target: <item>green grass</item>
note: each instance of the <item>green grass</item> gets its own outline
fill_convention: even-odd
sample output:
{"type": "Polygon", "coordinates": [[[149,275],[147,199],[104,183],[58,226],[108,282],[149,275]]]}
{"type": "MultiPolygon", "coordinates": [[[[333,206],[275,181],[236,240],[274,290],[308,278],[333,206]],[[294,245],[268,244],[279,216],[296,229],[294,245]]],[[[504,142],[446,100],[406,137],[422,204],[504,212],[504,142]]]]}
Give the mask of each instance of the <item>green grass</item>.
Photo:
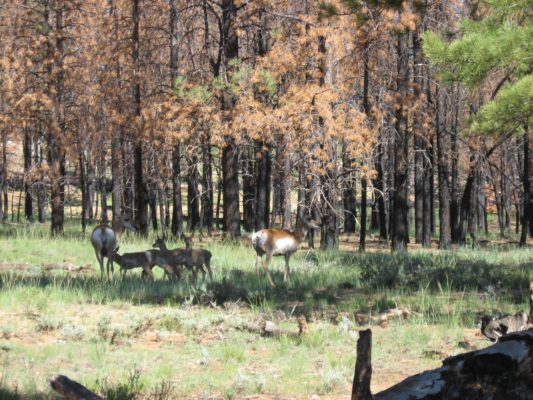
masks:
{"type": "MultiPolygon", "coordinates": [[[[0,246],[3,264],[13,264],[13,269],[0,269],[0,399],[53,398],[45,381],[56,374],[62,373],[111,398],[132,398],[132,391],[140,391],[145,398],[239,398],[262,393],[282,396],[345,395],[349,394],[360,315],[371,316],[395,307],[404,307],[416,313],[408,320],[393,320],[386,329],[374,327],[373,364],[377,386],[393,383],[407,374],[438,366],[441,352],[448,354],[462,352],[457,343],[465,336],[472,337],[482,314],[509,313],[528,308],[527,292],[533,273],[530,250],[512,247],[501,253],[494,247],[481,250],[461,248],[435,254],[421,251],[403,255],[385,253],[327,252],[300,250],[291,260],[291,282],[283,283],[283,259],[274,259],[270,268],[277,288],[269,289],[262,271],[256,276],[253,250],[246,245],[222,244],[210,239],[195,245],[212,250],[214,281],[196,284],[167,282],[158,270],[154,283],[141,280],[139,271],[130,272],[124,280],[117,275],[109,282],[101,278],[87,235],[78,234],[75,227],[67,225],[65,239],[49,239],[47,227],[36,225],[2,225],[0,229],[0,246]],[[304,314],[309,322],[309,333],[302,338],[288,337],[263,338],[245,328],[262,318],[271,319],[283,329],[296,331],[295,317],[304,314]],[[94,272],[86,274],[63,271],[43,271],[42,266],[49,264],[93,265],[94,272]]],[[[135,251],[150,248],[152,241],[126,236],[121,241],[121,251],[135,251]]],[[[476,337],[476,345],[485,346],[490,343],[476,337]]]]}

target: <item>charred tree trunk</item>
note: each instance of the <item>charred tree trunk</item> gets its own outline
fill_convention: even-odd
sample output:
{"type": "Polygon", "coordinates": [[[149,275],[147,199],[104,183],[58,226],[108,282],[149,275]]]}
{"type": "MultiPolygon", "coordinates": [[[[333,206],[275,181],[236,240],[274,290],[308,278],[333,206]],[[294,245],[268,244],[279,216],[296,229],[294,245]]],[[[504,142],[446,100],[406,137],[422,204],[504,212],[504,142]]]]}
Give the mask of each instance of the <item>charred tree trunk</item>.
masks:
{"type": "Polygon", "coordinates": [[[192,149],[189,159],[189,163],[187,171],[187,189],[188,199],[187,203],[188,221],[188,231],[193,232],[199,228],[200,218],[200,208],[199,210],[200,196],[198,185],[198,180],[199,176],[198,169],[198,159],[196,149],[192,149]]]}
{"type": "Polygon", "coordinates": [[[256,169],[255,212],[255,231],[269,227],[270,203],[270,189],[271,167],[271,163],[270,150],[265,143],[259,141],[256,145],[255,155],[256,153],[256,169]]]}
{"type": "Polygon", "coordinates": [[[223,203],[224,223],[225,229],[232,241],[241,237],[240,225],[239,194],[238,171],[238,160],[239,156],[237,147],[233,138],[227,138],[225,146],[222,151],[223,193],[223,203]]]}
{"type": "Polygon", "coordinates": [[[380,137],[377,149],[377,153],[375,161],[375,165],[377,176],[374,182],[374,202],[378,204],[374,206],[377,213],[379,225],[380,237],[382,239],[388,239],[387,218],[387,213],[385,199],[385,180],[383,166],[383,146],[380,137]]]}
{"type": "Polygon", "coordinates": [[[182,197],[181,194],[181,180],[180,176],[181,172],[180,163],[181,159],[180,154],[180,144],[178,143],[174,145],[172,157],[172,169],[173,173],[172,175],[173,197],[173,206],[171,230],[173,236],[179,236],[183,231],[182,197]]]}
{"type": "Polygon", "coordinates": [[[450,220],[452,240],[455,244],[460,241],[459,222],[459,182],[458,159],[459,117],[459,93],[457,92],[455,99],[453,120],[453,124],[451,132],[451,179],[450,220]]]}
{"type": "MultiPolygon", "coordinates": [[[[229,236],[232,240],[240,238],[241,234],[240,227],[239,194],[238,167],[239,153],[237,145],[233,137],[227,136],[222,151],[222,169],[224,222],[225,228],[229,236]]],[[[221,61],[212,62],[215,76],[219,76],[222,65],[226,80],[231,75],[232,69],[230,61],[238,58],[239,45],[235,22],[237,10],[235,5],[234,0],[222,0],[220,5],[222,12],[220,23],[220,52],[224,57],[221,65],[221,61]]],[[[231,110],[234,106],[234,99],[232,94],[228,89],[222,93],[222,102],[221,106],[222,110],[231,110]]]]}
{"type": "Polygon", "coordinates": [[[202,183],[203,187],[201,199],[202,207],[202,228],[207,229],[208,234],[211,235],[213,228],[213,194],[212,161],[211,147],[208,141],[206,140],[203,145],[202,150],[203,171],[202,172],[202,183]]]}
{"type": "Polygon", "coordinates": [[[357,214],[356,210],[357,206],[356,191],[356,184],[355,175],[353,171],[353,162],[348,153],[346,143],[343,144],[342,172],[345,177],[344,182],[344,186],[342,194],[343,203],[344,225],[344,233],[355,233],[356,229],[356,218],[357,214]]]}
{"type": "Polygon", "coordinates": [[[450,207],[450,194],[449,171],[448,157],[449,151],[449,141],[443,121],[441,119],[440,108],[441,99],[437,90],[436,100],[436,125],[438,168],[439,202],[439,218],[440,222],[439,227],[439,248],[443,249],[447,249],[451,246],[450,207]]]}
{"type": "Polygon", "coordinates": [[[87,219],[86,221],[87,213],[86,209],[87,205],[86,195],[87,197],[86,187],[85,168],[84,151],[80,147],[79,155],[80,181],[80,186],[82,198],[81,201],[82,205],[81,218],[82,232],[85,233],[86,231],[87,219]]]}
{"type": "Polygon", "coordinates": [[[255,210],[255,189],[256,187],[254,179],[255,174],[254,167],[254,163],[252,158],[253,148],[247,148],[243,151],[242,172],[243,198],[243,227],[245,231],[250,232],[254,229],[254,223],[256,211],[255,210]]]}
{"type": "Polygon", "coordinates": [[[407,97],[408,93],[409,75],[408,36],[408,32],[403,32],[397,40],[397,53],[398,57],[397,70],[397,85],[398,101],[395,126],[397,135],[394,147],[394,189],[392,235],[392,249],[396,251],[407,251],[408,235],[408,154],[409,142],[407,116],[408,111],[406,105],[402,103],[407,97]]]}
{"type": "Polygon", "coordinates": [[[139,228],[139,232],[141,236],[146,236],[148,232],[148,197],[147,190],[143,175],[143,156],[141,117],[141,96],[140,71],[140,48],[139,25],[140,10],[139,9],[139,0],[133,0],[132,16],[133,22],[132,40],[133,52],[134,99],[134,108],[138,126],[137,139],[134,146],[134,171],[135,193],[135,199],[137,212],[135,214],[135,220],[139,228]]]}
{"type": "Polygon", "coordinates": [[[531,216],[533,213],[533,205],[531,167],[532,162],[531,152],[529,144],[529,135],[526,128],[524,135],[523,146],[523,168],[522,179],[523,183],[522,224],[522,228],[520,240],[520,245],[526,246],[528,234],[530,230],[531,216]]]}
{"type": "MultiPolygon", "coordinates": [[[[65,157],[64,152],[61,146],[61,139],[64,135],[65,129],[64,106],[64,83],[63,60],[64,51],[63,18],[64,5],[61,0],[55,6],[55,50],[48,46],[48,50],[51,55],[57,52],[54,63],[54,68],[57,72],[52,73],[52,65],[48,67],[48,76],[51,81],[55,91],[52,95],[53,103],[52,117],[55,121],[50,121],[48,129],[47,143],[48,147],[47,160],[50,168],[51,180],[51,232],[52,236],[63,235],[64,213],[64,197],[65,157]]],[[[46,4],[44,16],[47,27],[51,29],[49,10],[49,4],[46,4]]]]}
{"type": "Polygon", "coordinates": [[[503,337],[495,344],[488,348],[451,357],[444,360],[442,367],[412,376],[397,384],[385,390],[374,395],[374,400],[432,400],[436,399],[445,400],[480,399],[505,400],[510,399],[533,400],[533,392],[531,388],[531,382],[533,378],[531,353],[533,353],[533,330],[514,333],[503,337]]]}
{"type": "MultiPolygon", "coordinates": [[[[36,186],[37,196],[37,201],[38,223],[45,223],[46,205],[45,207],[46,199],[46,192],[43,183],[39,182],[36,186]]],[[[41,142],[42,139],[40,129],[39,132],[39,140],[35,140],[34,147],[34,164],[43,163],[43,156],[41,142]]]]}
{"type": "MultiPolygon", "coordinates": [[[[32,164],[32,140],[30,130],[26,127],[25,131],[23,147],[24,169],[24,176],[27,176],[32,164]]],[[[24,184],[25,196],[25,217],[27,221],[33,222],[33,201],[30,186],[25,180],[24,184]]]]}

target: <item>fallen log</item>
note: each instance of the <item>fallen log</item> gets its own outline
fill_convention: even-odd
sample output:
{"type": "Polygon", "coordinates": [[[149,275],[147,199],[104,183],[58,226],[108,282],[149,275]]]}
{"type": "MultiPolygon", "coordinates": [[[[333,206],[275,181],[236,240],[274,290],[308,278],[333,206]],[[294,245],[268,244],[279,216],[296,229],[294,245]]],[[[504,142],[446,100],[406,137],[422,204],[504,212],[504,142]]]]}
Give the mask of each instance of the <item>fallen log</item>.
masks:
{"type": "MultiPolygon", "coordinates": [[[[480,400],[484,399],[499,400],[519,399],[524,400],[533,400],[533,329],[523,331],[500,337],[498,342],[487,348],[451,357],[444,360],[442,367],[415,375],[373,396],[374,400],[456,400],[467,399],[480,400]]],[[[354,400],[362,400],[367,398],[361,397],[354,400]]]]}
{"type": "Polygon", "coordinates": [[[96,394],[77,382],[74,381],[63,375],[58,375],[56,378],[50,381],[50,384],[53,390],[57,392],[62,398],[69,400],[103,400],[103,398],[96,394]]]}
{"type": "Polygon", "coordinates": [[[529,291],[530,311],[528,316],[525,312],[521,311],[513,315],[504,315],[497,318],[487,315],[481,318],[481,333],[492,341],[496,341],[504,335],[525,330],[529,328],[533,322],[533,280],[529,286],[529,291]]]}
{"type": "Polygon", "coordinates": [[[263,320],[258,324],[247,324],[244,328],[250,332],[254,333],[259,334],[264,337],[280,337],[284,336],[295,337],[300,337],[306,334],[308,330],[306,318],[302,315],[297,318],[298,332],[290,331],[279,327],[272,321],[267,320],[263,320]]]}
{"type": "Polygon", "coordinates": [[[513,315],[507,315],[497,318],[489,316],[484,316],[481,321],[481,333],[492,341],[497,341],[501,337],[508,334],[521,331],[528,329],[528,316],[525,312],[521,311],[513,315]]]}

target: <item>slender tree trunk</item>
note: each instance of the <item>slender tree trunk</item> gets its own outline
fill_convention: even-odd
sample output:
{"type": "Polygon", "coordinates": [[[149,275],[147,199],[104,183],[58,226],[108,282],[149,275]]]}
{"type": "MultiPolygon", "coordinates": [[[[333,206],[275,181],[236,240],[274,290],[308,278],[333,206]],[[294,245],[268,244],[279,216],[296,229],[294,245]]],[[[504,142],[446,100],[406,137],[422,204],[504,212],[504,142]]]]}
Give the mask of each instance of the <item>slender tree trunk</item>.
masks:
{"type": "Polygon", "coordinates": [[[85,167],[84,156],[84,152],[80,145],[79,155],[78,156],[79,160],[80,176],[80,187],[82,196],[81,205],[82,203],[81,219],[82,231],[85,235],[86,230],[87,220],[86,222],[87,212],[86,208],[87,206],[87,202],[86,198],[87,194],[86,190],[85,167]]]}
{"type": "Polygon", "coordinates": [[[438,168],[439,200],[439,248],[443,249],[447,249],[451,246],[450,205],[450,192],[448,154],[449,156],[449,142],[448,135],[445,129],[444,121],[441,120],[441,97],[438,91],[435,97],[436,105],[436,125],[438,168]]]}
{"type": "Polygon", "coordinates": [[[383,146],[381,142],[382,138],[380,136],[377,148],[377,152],[375,160],[375,165],[377,176],[374,182],[374,190],[375,202],[378,204],[375,207],[377,211],[378,217],[380,236],[381,239],[388,239],[387,222],[387,216],[385,200],[385,180],[383,166],[383,146]]]}
{"type": "MultiPolygon", "coordinates": [[[[55,5],[55,49],[48,48],[51,59],[54,52],[58,54],[55,58],[54,74],[52,74],[52,66],[48,67],[48,77],[52,81],[55,91],[52,96],[53,100],[53,107],[52,116],[55,120],[55,125],[51,120],[49,124],[47,140],[48,148],[47,160],[50,167],[51,179],[51,202],[52,206],[51,219],[51,232],[52,236],[63,235],[64,213],[64,197],[65,157],[63,149],[61,147],[61,140],[65,131],[64,106],[64,74],[63,69],[64,37],[62,33],[63,27],[63,12],[64,8],[63,1],[58,1],[55,5]]],[[[45,23],[50,29],[49,14],[49,5],[47,3],[45,13],[45,23]]]]}
{"type": "Polygon", "coordinates": [[[173,207],[171,231],[174,236],[179,236],[183,231],[183,218],[182,207],[181,184],[181,180],[180,176],[181,172],[180,163],[181,158],[180,155],[180,144],[178,143],[174,145],[172,157],[172,169],[173,203],[173,207]]]}
{"type": "MultiPolygon", "coordinates": [[[[394,187],[392,241],[392,249],[396,251],[407,251],[408,235],[408,150],[409,142],[406,104],[402,103],[397,106],[395,127],[397,136],[394,148],[394,187]]],[[[401,102],[405,100],[408,94],[409,72],[408,41],[408,33],[404,32],[398,39],[397,46],[398,57],[397,74],[397,91],[401,102]]]]}
{"type": "MultiPolygon", "coordinates": [[[[25,131],[23,147],[24,169],[24,174],[26,177],[32,165],[32,137],[29,129],[27,127],[25,131]]],[[[33,222],[33,201],[30,187],[28,183],[24,181],[25,199],[25,217],[27,221],[33,222]]]]}
{"type": "Polygon", "coordinates": [[[243,152],[242,170],[243,204],[243,227],[245,231],[250,232],[254,229],[254,223],[256,211],[255,210],[255,189],[256,187],[254,179],[255,175],[253,157],[252,159],[253,148],[246,148],[243,152]]]}
{"type": "Polygon", "coordinates": [[[196,149],[193,149],[189,158],[189,163],[187,171],[187,189],[188,199],[187,203],[188,221],[188,231],[193,232],[199,228],[200,218],[200,195],[198,185],[199,176],[198,169],[198,158],[196,149]]]}
{"type": "Polygon", "coordinates": [[[223,188],[223,202],[224,224],[229,237],[233,240],[240,238],[241,234],[240,229],[239,191],[238,176],[238,150],[233,138],[227,138],[226,145],[223,149],[222,154],[223,188]]]}
{"type": "Polygon", "coordinates": [[[459,106],[458,91],[455,97],[454,112],[453,124],[451,132],[451,159],[452,163],[451,170],[451,190],[450,213],[450,220],[452,240],[455,243],[460,242],[459,221],[459,182],[458,159],[458,140],[459,132],[458,134],[459,127],[458,123],[459,113],[459,106]]]}
{"type": "Polygon", "coordinates": [[[85,161],[86,165],[86,194],[87,192],[86,198],[86,202],[87,218],[89,222],[92,222],[94,218],[95,185],[95,171],[93,165],[91,161],[91,153],[89,152],[87,156],[85,161]]]}
{"type": "Polygon", "coordinates": [[[257,142],[255,154],[256,154],[256,168],[255,213],[255,231],[269,227],[270,201],[271,156],[269,147],[264,142],[257,142]]]}
{"type": "Polygon", "coordinates": [[[353,168],[352,161],[349,156],[346,143],[343,143],[343,151],[342,162],[343,174],[345,177],[344,182],[344,186],[342,194],[343,201],[344,221],[344,233],[355,233],[356,229],[356,220],[357,214],[356,209],[357,205],[356,192],[356,182],[355,175],[352,170],[353,168]]]}
{"type": "Polygon", "coordinates": [[[134,102],[135,116],[139,126],[139,130],[134,147],[134,171],[135,193],[135,199],[137,211],[135,214],[135,220],[139,227],[139,232],[141,236],[146,236],[148,231],[148,199],[147,190],[143,175],[143,149],[141,136],[141,102],[140,67],[140,50],[139,27],[139,19],[140,15],[139,4],[139,0],[133,0],[132,12],[133,26],[132,36],[133,56],[134,95],[134,102]]]}
{"type": "Polygon", "coordinates": [[[211,147],[207,139],[204,143],[202,150],[203,164],[203,170],[202,181],[203,189],[201,198],[202,204],[202,226],[207,229],[209,235],[211,235],[213,227],[213,194],[212,161],[211,147]]]}
{"type": "MultiPolygon", "coordinates": [[[[233,240],[241,237],[240,227],[239,194],[238,167],[239,151],[234,138],[227,136],[222,151],[223,204],[225,228],[229,236],[233,240]]],[[[230,60],[237,59],[239,46],[236,23],[236,15],[237,11],[234,0],[222,0],[220,5],[222,10],[220,34],[221,38],[220,42],[221,52],[224,56],[223,63],[223,72],[227,80],[231,72],[230,60]]],[[[222,93],[222,101],[221,106],[222,110],[231,110],[234,106],[234,99],[232,94],[228,89],[222,93]]],[[[214,68],[214,73],[215,77],[219,75],[220,61],[214,68]]]]}
{"type": "Polygon", "coordinates": [[[529,148],[529,135],[526,128],[524,135],[523,150],[523,172],[522,176],[523,182],[523,188],[522,223],[522,228],[520,240],[520,245],[524,246],[527,242],[527,239],[530,227],[530,218],[533,213],[532,189],[531,164],[532,163],[531,156],[531,151],[529,148]]]}

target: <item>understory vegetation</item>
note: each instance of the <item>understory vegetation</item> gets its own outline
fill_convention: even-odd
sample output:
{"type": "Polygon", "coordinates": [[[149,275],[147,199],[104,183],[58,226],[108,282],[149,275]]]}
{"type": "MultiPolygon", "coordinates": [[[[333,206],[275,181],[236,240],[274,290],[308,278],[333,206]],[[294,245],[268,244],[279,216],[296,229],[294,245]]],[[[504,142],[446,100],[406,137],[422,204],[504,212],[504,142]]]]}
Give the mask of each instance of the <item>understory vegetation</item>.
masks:
{"type": "MultiPolygon", "coordinates": [[[[282,277],[283,261],[275,258],[270,268],[277,288],[268,287],[263,270],[257,277],[254,265],[255,255],[248,243],[230,244],[211,238],[196,244],[213,252],[214,282],[168,282],[159,269],[153,282],[142,281],[139,270],[130,271],[123,279],[116,271],[112,281],[101,280],[96,259],[87,238],[71,237],[50,240],[35,226],[29,230],[19,227],[12,238],[1,233],[2,263],[0,267],[0,398],[53,399],[46,380],[61,373],[81,382],[109,399],[235,399],[253,395],[309,398],[314,394],[328,398],[342,398],[350,394],[357,330],[371,325],[374,333],[373,365],[374,369],[373,391],[383,389],[410,375],[439,365],[441,358],[464,351],[460,343],[480,348],[490,343],[478,335],[480,315],[510,313],[527,308],[528,281],[533,278],[529,249],[515,247],[474,249],[458,248],[448,252],[413,251],[409,254],[330,252],[301,249],[291,260],[291,282],[284,283],[282,277]],[[295,318],[303,314],[308,322],[308,334],[300,336],[265,337],[249,328],[267,320],[288,331],[298,332],[295,318]],[[394,308],[407,309],[410,318],[379,321],[379,314],[394,308]]],[[[126,237],[120,243],[125,252],[150,248],[151,240],[126,237]]]]}

